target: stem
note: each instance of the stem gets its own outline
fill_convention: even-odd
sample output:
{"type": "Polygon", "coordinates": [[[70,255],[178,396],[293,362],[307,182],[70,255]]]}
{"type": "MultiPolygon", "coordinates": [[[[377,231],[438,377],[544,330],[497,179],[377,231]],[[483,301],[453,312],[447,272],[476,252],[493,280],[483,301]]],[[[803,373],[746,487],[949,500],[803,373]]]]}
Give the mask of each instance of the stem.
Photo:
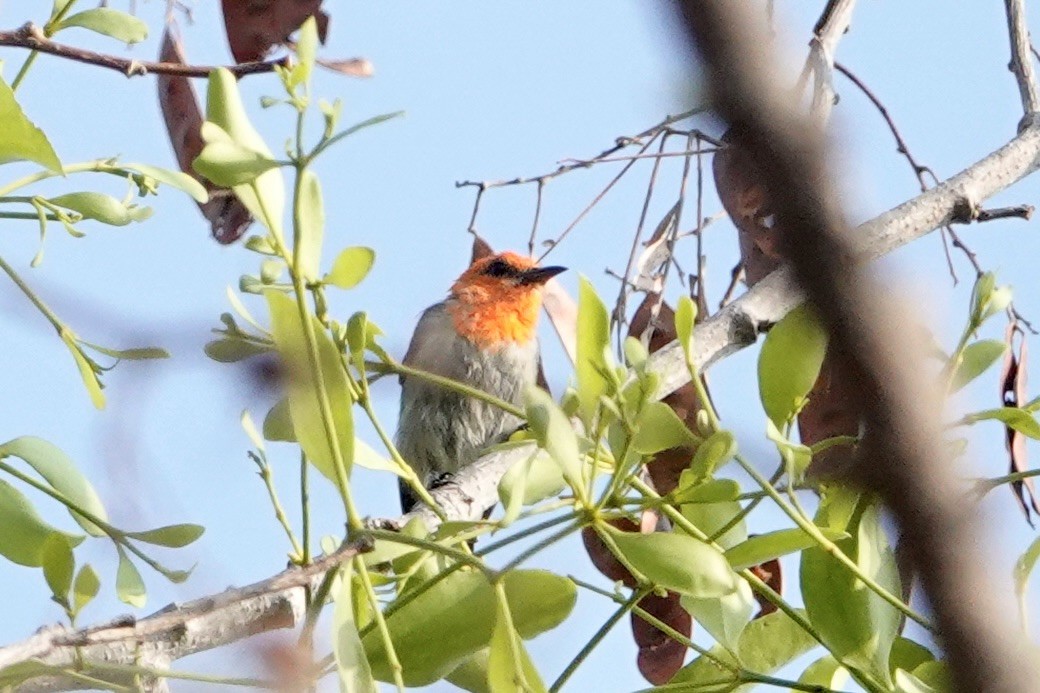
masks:
{"type": "Polygon", "coordinates": [[[609,617],[569,663],[549,688],[549,693],[557,693],[578,668],[616,624],[622,618],[634,608],[636,604],[647,592],[643,590],[635,590],[627,600],[609,617]]]}
{"type": "Polygon", "coordinates": [[[580,525],[576,523],[569,525],[541,540],[525,550],[502,567],[499,572],[504,574],[512,570],[537,553],[544,549],[561,540],[572,533],[580,529],[580,525]]]}
{"type": "Polygon", "coordinates": [[[306,456],[301,447],[300,456],[300,487],[302,535],[302,545],[301,558],[304,565],[309,564],[311,561],[310,544],[311,545],[310,537],[311,531],[310,524],[309,490],[309,482],[308,478],[309,466],[306,456]]]}
{"type": "Polygon", "coordinates": [[[524,660],[522,651],[518,640],[518,636],[512,616],[504,585],[501,581],[496,581],[494,585],[496,599],[498,606],[498,614],[503,620],[509,636],[509,644],[513,667],[516,677],[514,681],[517,690],[529,693],[533,690],[527,681],[524,670],[524,660]]]}
{"type": "Polygon", "coordinates": [[[283,507],[278,497],[276,489],[273,483],[273,475],[270,467],[264,459],[251,453],[250,455],[259,468],[259,473],[264,483],[274,510],[275,517],[285,532],[291,544],[294,555],[294,562],[302,561],[303,552],[300,545],[295,536],[283,507]]]}
{"type": "Polygon", "coordinates": [[[358,401],[368,417],[382,443],[394,462],[400,467],[401,476],[408,484],[410,488],[423,503],[427,505],[441,520],[448,520],[445,512],[433,498],[422,482],[415,473],[411,466],[403,459],[392,440],[379,420],[367,396],[358,401]]]}
{"type": "Polygon", "coordinates": [[[5,272],[24,294],[52,325],[60,335],[66,326],[58,317],[35,293],[21,278],[7,262],[0,256],[0,268],[5,272]]]}
{"type": "Polygon", "coordinates": [[[561,515],[561,516],[544,521],[509,536],[499,541],[491,543],[485,546],[480,550],[476,552],[476,556],[482,557],[494,551],[526,538],[544,530],[574,519],[574,515],[561,515]]]}
{"type": "Polygon", "coordinates": [[[399,692],[403,693],[405,689],[402,672],[403,668],[396,653],[388,628],[386,618],[380,608],[380,604],[364,562],[360,556],[356,556],[353,561],[354,568],[359,576],[373,612],[373,620],[380,633],[388,663],[393,673],[394,682],[399,692]]]}
{"type": "Polygon", "coordinates": [[[494,406],[521,419],[525,418],[525,412],[520,408],[495,396],[456,380],[425,371],[414,369],[401,363],[391,361],[385,364],[389,371],[398,374],[417,378],[440,386],[471,398],[479,400],[494,406]]]}
{"type": "Polygon", "coordinates": [[[477,569],[484,573],[491,580],[495,580],[496,572],[470,553],[459,549],[455,549],[430,540],[410,536],[394,531],[370,528],[361,530],[362,535],[378,540],[380,539],[394,543],[410,546],[446,556],[477,569]]]}

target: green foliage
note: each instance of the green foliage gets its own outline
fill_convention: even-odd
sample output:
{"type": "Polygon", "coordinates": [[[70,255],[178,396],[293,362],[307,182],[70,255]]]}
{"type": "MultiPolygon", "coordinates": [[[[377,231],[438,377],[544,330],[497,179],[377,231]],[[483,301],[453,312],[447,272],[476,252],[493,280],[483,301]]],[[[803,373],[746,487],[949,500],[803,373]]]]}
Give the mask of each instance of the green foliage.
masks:
{"type": "Polygon", "coordinates": [[[623,532],[608,528],[609,538],[617,547],[621,557],[637,571],[653,584],[681,594],[699,598],[718,598],[732,593],[738,589],[738,579],[719,550],[695,538],[675,532],[669,533],[656,532],[649,534],[623,532]]]}
{"type": "MultiPolygon", "coordinates": [[[[387,621],[391,641],[402,666],[405,685],[412,686],[427,685],[447,675],[468,656],[490,645],[498,615],[495,588],[481,571],[459,570],[444,578],[399,609],[387,621]]],[[[515,570],[503,575],[502,582],[513,624],[519,637],[529,638],[559,625],[571,611],[576,599],[575,587],[566,579],[540,570],[515,570]]],[[[375,679],[384,681],[392,679],[384,643],[373,630],[362,638],[375,679]]]]}
{"type": "Polygon", "coordinates": [[[801,409],[818,376],[826,350],[827,338],[815,315],[804,305],[793,310],[771,328],[764,342],[759,356],[758,371],[760,397],[768,417],[778,429],[782,429],[801,409]]]}
{"type": "Polygon", "coordinates": [[[100,34],[108,36],[129,44],[137,43],[146,39],[148,34],[148,27],[143,21],[132,15],[107,7],[99,7],[74,14],[59,22],[53,27],[52,32],[56,32],[71,27],[81,27],[100,34]]]}

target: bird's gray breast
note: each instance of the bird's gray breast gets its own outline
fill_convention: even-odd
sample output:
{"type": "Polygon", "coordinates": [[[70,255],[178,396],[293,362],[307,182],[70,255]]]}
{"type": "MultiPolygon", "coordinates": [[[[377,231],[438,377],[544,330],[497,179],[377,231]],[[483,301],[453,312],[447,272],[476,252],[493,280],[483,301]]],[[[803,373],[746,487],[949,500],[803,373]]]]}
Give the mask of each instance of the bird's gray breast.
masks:
{"type": "MultiPolygon", "coordinates": [[[[414,376],[402,378],[402,396],[397,438],[398,449],[424,480],[444,472],[453,472],[475,460],[485,448],[500,441],[519,426],[521,420],[495,406],[414,376]]],[[[537,342],[517,343],[507,342],[490,349],[481,349],[455,332],[446,311],[435,311],[436,306],[424,314],[405,360],[409,366],[448,377],[517,405],[521,403],[524,388],[536,380],[538,357],[537,342]]]]}

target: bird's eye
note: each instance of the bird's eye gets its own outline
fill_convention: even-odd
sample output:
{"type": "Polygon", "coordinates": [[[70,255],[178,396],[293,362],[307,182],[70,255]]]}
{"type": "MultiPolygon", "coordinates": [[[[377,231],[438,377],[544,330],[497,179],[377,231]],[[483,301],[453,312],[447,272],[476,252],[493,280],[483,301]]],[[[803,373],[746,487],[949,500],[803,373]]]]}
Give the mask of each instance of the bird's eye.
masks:
{"type": "Polygon", "coordinates": [[[496,258],[486,266],[483,273],[488,276],[495,277],[509,277],[518,275],[517,269],[500,258],[496,258]]]}

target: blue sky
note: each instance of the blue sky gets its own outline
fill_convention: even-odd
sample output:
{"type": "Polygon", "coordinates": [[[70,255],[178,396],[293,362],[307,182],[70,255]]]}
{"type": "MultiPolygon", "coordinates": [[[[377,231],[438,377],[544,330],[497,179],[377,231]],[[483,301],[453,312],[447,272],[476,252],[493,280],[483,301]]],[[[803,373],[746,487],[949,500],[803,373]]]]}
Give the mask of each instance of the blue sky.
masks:
{"type": "MultiPolygon", "coordinates": [[[[471,0],[421,4],[387,0],[379,3],[333,3],[328,57],[365,56],[375,64],[376,76],[362,82],[319,71],[314,92],[344,101],[344,124],[403,108],[407,116],[350,138],[318,163],[327,207],[327,258],[347,245],[369,245],[377,251],[377,266],[359,290],[337,294],[330,310],[342,318],[362,308],[384,329],[386,347],[400,356],[420,310],[440,298],[468,260],[473,190],[456,190],[454,181],[508,178],[551,171],[561,159],[591,157],[613,142],[699,102],[684,68],[686,55],[661,4],[641,0],[479,3],[471,0]]],[[[147,223],[124,228],[94,227],[79,241],[52,230],[42,267],[27,267],[39,242],[34,225],[8,222],[0,251],[85,339],[117,348],[157,343],[173,352],[169,362],[123,364],[107,377],[109,409],[95,412],[59,339],[13,287],[0,280],[0,387],[5,403],[0,439],[37,434],[65,449],[95,482],[118,527],[141,528],[191,521],[207,526],[206,536],[191,548],[164,555],[173,567],[197,566],[190,582],[175,587],[148,573],[149,612],[165,605],[261,579],[284,567],[286,546],[253,468],[237,418],[245,407],[260,419],[273,398],[253,385],[246,370],[210,362],[200,352],[220,313],[228,309],[224,288],[257,269],[257,256],[240,248],[214,245],[192,201],[174,191],[164,191],[147,223]]],[[[860,5],[838,55],[883,98],[917,158],[946,178],[1008,141],[1021,115],[1017,92],[1010,72],[1003,9],[991,3],[881,0],[860,5]]],[[[18,95],[28,114],[47,132],[64,163],[118,154],[124,159],[174,167],[150,78],[126,78],[42,55],[18,95]]],[[[850,218],[863,221],[916,193],[917,183],[875,110],[840,76],[832,130],[850,218]]],[[[603,269],[623,269],[650,164],[636,169],[549,257],[573,270],[561,279],[573,292],[579,273],[592,278],[609,302],[618,289],[603,269]]],[[[962,282],[952,289],[938,235],[931,235],[879,265],[891,287],[916,304],[948,347],[963,325],[972,271],[955,255],[962,282]]],[[[1034,222],[1014,220],[959,229],[985,265],[1015,287],[1018,309],[1040,325],[1040,293],[1034,280],[1038,243],[1034,222]]],[[[754,349],[714,368],[710,382],[725,422],[735,431],[745,451],[771,466],[754,379],[754,349]]],[[[14,642],[61,615],[47,598],[39,572],[0,562],[0,580],[7,588],[0,642],[14,642]]],[[[484,200],[477,228],[497,247],[524,247],[534,211],[534,188],[491,191],[484,200]]],[[[571,690],[640,688],[627,624],[621,624],[572,680],[571,690]]],[[[1033,537],[1007,492],[996,492],[980,506],[980,518],[1001,532],[990,541],[994,581],[1008,593],[1011,562],[1033,537]]],[[[584,596],[564,627],[530,645],[551,680],[611,611],[600,598],[584,596]]],[[[546,187],[541,229],[552,236],[567,226],[618,169],[607,167],[567,175],[546,187]]],[[[181,25],[188,55],[194,63],[228,62],[217,2],[198,2],[195,25],[181,25]]],[[[794,64],[798,64],[821,3],[780,1],[778,27],[794,64]]],[[[111,596],[116,561],[110,547],[98,541],[81,552],[102,574],[104,596],[84,613],[85,622],[98,622],[129,611],[111,596]]],[[[717,303],[735,257],[735,236],[729,223],[720,223],[706,233],[711,299],[717,303]]],[[[389,477],[359,473],[357,497],[365,515],[395,515],[397,489],[389,477]]],[[[971,474],[1004,474],[1002,430],[990,425],[972,436],[971,474]]],[[[542,556],[541,565],[597,579],[574,540],[542,556]]],[[[276,153],[291,130],[287,111],[252,109],[255,121],[276,153]]],[[[157,49],[164,3],[136,3],[153,31],[129,56],[150,59],[157,49]]],[[[999,404],[995,371],[967,390],[959,405],[979,409],[999,404]]],[[[318,531],[335,534],[343,522],[330,489],[317,488],[318,531]]],[[[294,509],[295,456],[279,449],[275,473],[287,505],[294,509]]],[[[993,201],[993,206],[1040,202],[1040,179],[1029,179],[993,201]]],[[[44,10],[8,2],[0,12],[0,27],[45,20],[44,10]]],[[[378,410],[388,426],[396,421],[397,385],[386,380],[377,387],[378,410]]],[[[560,390],[569,370],[549,333],[544,338],[551,382],[560,390]]],[[[124,191],[110,181],[81,177],[40,191],[99,189],[120,196],[124,191]]],[[[241,85],[248,103],[279,90],[273,77],[251,77],[241,85]]],[[[60,39],[99,50],[121,53],[123,46],[71,29],[60,39]]],[[[233,675],[236,666],[221,656],[182,663],[233,675]]],[[[4,75],[10,80],[26,53],[4,48],[4,75]]],[[[658,220],[672,203],[662,195],[649,217],[658,220]]],[[[779,518],[764,511],[751,522],[755,530],[779,518]]],[[[716,134],[720,126],[706,118],[699,126],[716,134]]],[[[986,336],[1000,338],[1003,327],[995,323],[986,336]]],[[[710,192],[705,213],[720,208],[710,192]]],[[[39,502],[49,519],[66,522],[39,502]]],[[[677,181],[677,163],[664,181],[677,181]]]]}

